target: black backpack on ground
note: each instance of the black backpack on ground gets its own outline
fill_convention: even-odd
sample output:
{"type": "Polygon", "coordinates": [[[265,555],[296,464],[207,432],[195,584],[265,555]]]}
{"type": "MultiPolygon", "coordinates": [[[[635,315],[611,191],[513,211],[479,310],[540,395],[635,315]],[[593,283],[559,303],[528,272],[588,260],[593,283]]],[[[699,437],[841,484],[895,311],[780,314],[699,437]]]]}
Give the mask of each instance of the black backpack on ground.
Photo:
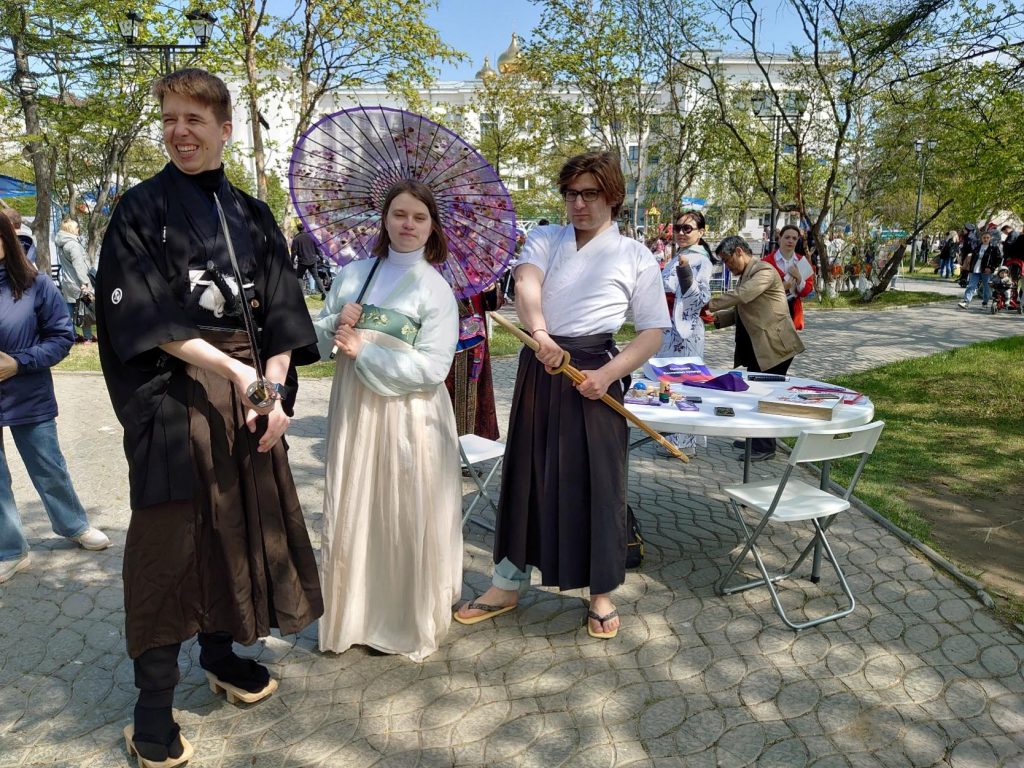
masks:
{"type": "Polygon", "coordinates": [[[641,534],[640,528],[631,507],[627,503],[627,538],[626,569],[638,568],[642,562],[644,554],[644,543],[641,534]]]}

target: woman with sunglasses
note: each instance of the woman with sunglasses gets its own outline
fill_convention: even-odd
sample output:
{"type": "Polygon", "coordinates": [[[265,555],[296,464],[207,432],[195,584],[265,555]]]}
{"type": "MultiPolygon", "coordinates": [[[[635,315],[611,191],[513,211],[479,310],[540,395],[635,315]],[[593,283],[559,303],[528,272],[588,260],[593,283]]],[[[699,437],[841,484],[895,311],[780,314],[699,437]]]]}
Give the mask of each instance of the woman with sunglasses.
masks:
{"type": "MultiPolygon", "coordinates": [[[[705,229],[705,217],[698,211],[686,211],[676,215],[673,230],[676,253],[666,264],[662,272],[663,285],[667,296],[672,296],[672,326],[664,331],[659,357],[704,357],[704,324],[700,312],[710,299],[710,280],[713,268],[708,247],[703,240],[705,229]]],[[[695,454],[698,438],[692,435],[674,434],[666,438],[689,455],[695,454]]],[[[706,444],[706,438],[701,438],[702,444],[706,444]]]]}

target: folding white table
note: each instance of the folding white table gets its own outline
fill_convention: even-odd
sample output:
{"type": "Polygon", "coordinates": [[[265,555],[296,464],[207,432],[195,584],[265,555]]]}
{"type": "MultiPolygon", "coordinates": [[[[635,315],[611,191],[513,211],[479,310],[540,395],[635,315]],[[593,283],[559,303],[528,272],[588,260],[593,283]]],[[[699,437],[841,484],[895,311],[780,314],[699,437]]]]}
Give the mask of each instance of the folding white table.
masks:
{"type": "MultiPolygon", "coordinates": [[[[683,433],[744,439],[743,483],[749,482],[752,438],[796,437],[804,430],[862,426],[874,418],[874,405],[866,395],[853,404],[839,404],[835,409],[831,420],[763,413],[758,410],[758,400],[771,394],[785,392],[791,387],[831,387],[829,383],[787,375],[787,381],[748,381],[746,372],[741,372],[750,389],[743,392],[736,392],[673,384],[673,389],[678,389],[685,395],[694,395],[702,398],[697,411],[679,410],[673,402],[657,406],[627,404],[626,408],[656,431],[663,433],[683,433]],[[715,416],[714,410],[717,406],[731,407],[735,416],[715,416]]],[[[820,569],[820,548],[815,545],[811,581],[818,582],[820,569]]],[[[827,490],[829,482],[829,462],[822,462],[820,487],[827,490]]],[[[631,444],[630,451],[652,440],[645,437],[631,444]]],[[[656,393],[658,384],[648,381],[648,388],[656,393]]],[[[727,371],[711,371],[714,377],[727,371]]]]}
{"type": "MultiPolygon", "coordinates": [[[[869,423],[874,415],[874,406],[866,395],[853,405],[838,404],[830,421],[802,417],[763,413],[757,410],[758,400],[774,393],[781,393],[794,386],[815,387],[831,387],[828,383],[789,375],[786,381],[761,382],[747,380],[749,390],[742,392],[723,391],[683,385],[672,385],[674,389],[680,389],[684,394],[702,397],[697,411],[681,411],[672,403],[655,406],[626,404],[626,408],[653,429],[662,433],[684,433],[746,440],[743,482],[749,481],[750,443],[751,438],[795,437],[806,429],[853,427],[869,423]],[[736,415],[731,417],[715,415],[714,409],[719,406],[731,407],[736,415]]],[[[658,384],[647,381],[650,390],[656,392],[658,384]]],[[[646,438],[632,445],[631,449],[650,440],[646,438]]],[[[718,375],[726,371],[712,371],[712,375],[718,375]]],[[[742,372],[746,381],[747,372],[742,372]]]]}

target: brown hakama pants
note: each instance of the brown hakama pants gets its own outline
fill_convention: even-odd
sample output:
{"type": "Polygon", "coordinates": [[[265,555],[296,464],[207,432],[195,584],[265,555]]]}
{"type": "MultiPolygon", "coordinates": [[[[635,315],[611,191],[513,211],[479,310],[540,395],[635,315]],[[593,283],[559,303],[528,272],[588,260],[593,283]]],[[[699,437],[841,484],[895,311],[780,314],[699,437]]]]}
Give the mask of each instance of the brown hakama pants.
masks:
{"type": "MultiPolygon", "coordinates": [[[[282,440],[268,453],[257,453],[258,440],[264,427],[259,420],[254,434],[245,425],[243,408],[230,381],[189,365],[184,372],[188,379],[189,439],[196,494],[191,502],[170,502],[133,510],[126,541],[123,570],[128,656],[135,658],[148,649],[181,642],[200,632],[229,632],[238,643],[251,644],[277,627],[282,633],[296,633],[320,616],[323,610],[317,567],[282,440]]],[[[202,337],[236,359],[251,362],[246,336],[239,332],[209,332],[202,337]]]]}

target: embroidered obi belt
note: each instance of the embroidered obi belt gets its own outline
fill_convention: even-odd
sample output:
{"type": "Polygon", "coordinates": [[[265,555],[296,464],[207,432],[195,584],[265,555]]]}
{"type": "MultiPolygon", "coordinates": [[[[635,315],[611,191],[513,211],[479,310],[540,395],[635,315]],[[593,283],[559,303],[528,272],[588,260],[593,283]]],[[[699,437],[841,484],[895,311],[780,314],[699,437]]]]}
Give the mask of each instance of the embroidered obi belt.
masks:
{"type": "Polygon", "coordinates": [[[373,330],[392,336],[413,346],[422,324],[404,314],[393,309],[382,308],[371,304],[364,304],[362,314],[355,327],[361,329],[373,330]]]}

